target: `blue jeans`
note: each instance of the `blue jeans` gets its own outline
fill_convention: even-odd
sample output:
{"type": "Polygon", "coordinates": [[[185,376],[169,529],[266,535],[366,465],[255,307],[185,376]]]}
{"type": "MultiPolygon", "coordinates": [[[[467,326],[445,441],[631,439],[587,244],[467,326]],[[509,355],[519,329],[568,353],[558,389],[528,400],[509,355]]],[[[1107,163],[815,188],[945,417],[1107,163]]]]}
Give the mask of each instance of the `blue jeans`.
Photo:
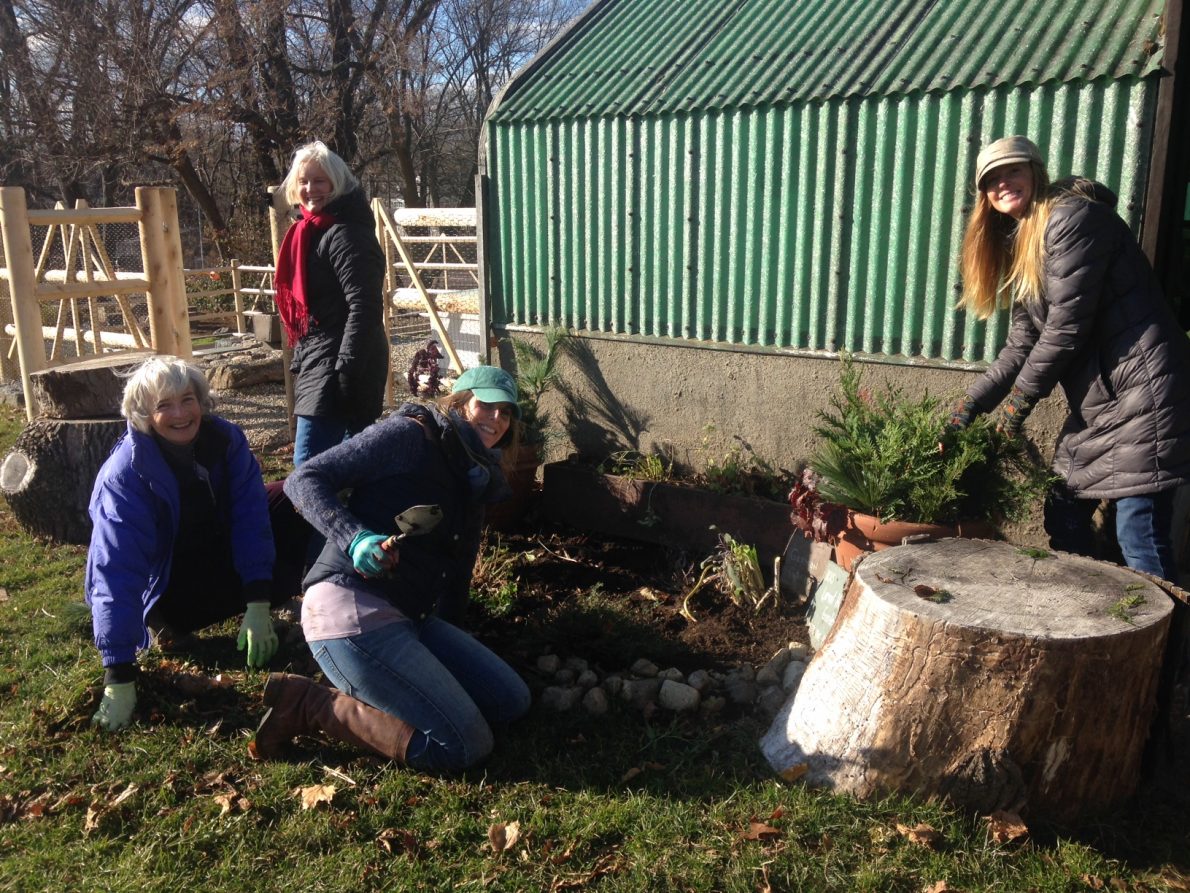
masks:
{"type": "Polygon", "coordinates": [[[508,664],[468,634],[433,615],[424,621],[401,620],[353,637],[309,642],[310,648],[327,678],[340,690],[408,722],[416,728],[405,758],[411,767],[431,771],[457,771],[480,762],[490,754],[493,746],[492,726],[515,720],[528,711],[531,699],[527,685],[508,664]]]}
{"type": "Polygon", "coordinates": [[[366,425],[350,424],[342,418],[331,416],[312,416],[298,415],[296,419],[293,460],[295,469],[308,459],[342,442],[362,430],[366,425]]]}
{"type": "MultiPolygon", "coordinates": [[[[1125,564],[1129,567],[1178,583],[1178,576],[1171,536],[1175,490],[1171,489],[1156,493],[1114,499],[1116,536],[1125,564]]],[[[1054,549],[1097,558],[1092,528],[1092,517],[1100,501],[1093,499],[1081,499],[1060,485],[1048,496],[1045,507],[1045,527],[1054,549]]]]}

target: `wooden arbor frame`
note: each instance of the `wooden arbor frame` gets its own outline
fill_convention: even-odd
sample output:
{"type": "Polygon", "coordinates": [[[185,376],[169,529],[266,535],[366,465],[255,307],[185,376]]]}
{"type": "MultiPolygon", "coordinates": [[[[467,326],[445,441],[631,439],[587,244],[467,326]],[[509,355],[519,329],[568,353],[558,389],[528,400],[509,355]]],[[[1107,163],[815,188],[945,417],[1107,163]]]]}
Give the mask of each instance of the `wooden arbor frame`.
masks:
{"type": "Polygon", "coordinates": [[[192,354],[175,190],[157,187],[136,188],[136,207],[92,208],[80,201],[74,209],[29,210],[22,188],[4,187],[0,189],[0,222],[7,268],[0,268],[0,277],[8,282],[13,314],[11,333],[15,338],[28,420],[38,415],[37,398],[31,386],[30,375],[47,367],[70,364],[59,357],[64,338],[73,338],[80,362],[88,344],[96,355],[116,349],[175,355],[189,359],[192,354]],[[100,224],[133,223],[138,226],[144,272],[117,273],[97,229],[100,224]],[[115,298],[123,318],[123,331],[105,331],[97,303],[102,296],[115,298]],[[149,334],[147,339],[130,309],[128,295],[145,293],[148,307],[149,334]],[[65,261],[63,270],[46,269],[55,237],[61,239],[65,261]],[[42,326],[41,304],[59,301],[56,326],[42,326]],[[49,227],[36,261],[34,259],[31,226],[49,227]],[[79,314],[79,300],[88,302],[90,328],[84,331],[79,314]],[[47,339],[53,344],[48,355],[44,346],[47,339]],[[68,311],[72,325],[65,325],[68,311]]]}

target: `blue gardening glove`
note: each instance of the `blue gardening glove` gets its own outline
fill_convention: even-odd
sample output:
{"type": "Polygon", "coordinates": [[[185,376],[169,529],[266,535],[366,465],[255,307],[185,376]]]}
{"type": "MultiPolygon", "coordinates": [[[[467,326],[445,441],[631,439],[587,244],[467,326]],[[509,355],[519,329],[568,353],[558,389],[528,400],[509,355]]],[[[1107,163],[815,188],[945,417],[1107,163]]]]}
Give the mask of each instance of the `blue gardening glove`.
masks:
{"type": "Polygon", "coordinates": [[[970,395],[964,394],[960,401],[954,407],[946,425],[947,430],[952,431],[962,430],[969,426],[972,422],[981,412],[977,403],[970,395]]]}
{"type": "Polygon", "coordinates": [[[247,645],[247,664],[251,667],[265,667],[278,649],[278,639],[271,619],[269,602],[255,601],[247,604],[238,635],[237,649],[243,651],[247,645]]]}
{"type": "Polygon", "coordinates": [[[1008,397],[1003,403],[995,425],[995,430],[1009,439],[1016,439],[1019,435],[1025,420],[1036,403],[1036,398],[1026,394],[1014,385],[1008,397]]]}
{"type": "Polygon", "coordinates": [[[356,571],[365,577],[386,576],[397,561],[397,554],[395,550],[389,551],[384,547],[389,537],[363,530],[354,537],[348,551],[356,571]]]}
{"type": "Polygon", "coordinates": [[[108,731],[115,731],[129,724],[136,701],[135,682],[125,682],[105,685],[102,699],[98,709],[91,719],[91,724],[108,731]]]}

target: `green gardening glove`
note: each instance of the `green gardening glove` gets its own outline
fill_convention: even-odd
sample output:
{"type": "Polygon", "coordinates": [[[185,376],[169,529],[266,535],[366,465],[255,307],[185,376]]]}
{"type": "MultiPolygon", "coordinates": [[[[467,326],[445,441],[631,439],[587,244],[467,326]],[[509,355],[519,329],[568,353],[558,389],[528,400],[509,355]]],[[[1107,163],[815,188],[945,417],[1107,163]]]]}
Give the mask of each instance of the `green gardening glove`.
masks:
{"type": "Polygon", "coordinates": [[[265,667],[278,649],[278,639],[271,620],[269,603],[265,601],[254,601],[247,604],[238,636],[237,648],[242,651],[247,644],[247,664],[251,667],[265,667]]]}
{"type": "Polygon", "coordinates": [[[349,553],[356,571],[366,578],[387,576],[396,562],[396,552],[385,547],[390,537],[363,530],[354,537],[349,547],[349,553]]]}
{"type": "Polygon", "coordinates": [[[109,684],[105,686],[102,699],[98,709],[92,718],[91,724],[108,731],[115,731],[129,724],[136,701],[135,682],[109,684]]]}

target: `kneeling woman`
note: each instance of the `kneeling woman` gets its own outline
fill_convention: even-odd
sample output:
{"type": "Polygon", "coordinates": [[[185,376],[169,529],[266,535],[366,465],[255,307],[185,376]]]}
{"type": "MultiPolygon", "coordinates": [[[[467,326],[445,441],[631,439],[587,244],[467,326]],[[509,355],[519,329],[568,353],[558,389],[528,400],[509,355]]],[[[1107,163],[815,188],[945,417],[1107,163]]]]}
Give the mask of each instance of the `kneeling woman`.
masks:
{"type": "Polygon", "coordinates": [[[126,382],[121,406],[129,428],[98,473],[89,507],[93,527],[85,575],[85,595],[92,612],[95,641],[105,668],[105,694],[92,722],[111,731],[129,724],[136,701],[136,651],[154,642],[164,649],[176,646],[193,631],[243,613],[238,643],[250,666],[265,667],[279,645],[269,609],[299,594],[302,560],[310,529],[293,509],[278,483],[266,484],[241,429],[211,413],[213,403],[203,371],[177,358],[153,357],[141,365],[126,382]]]}
{"type": "Polygon", "coordinates": [[[337,692],[299,676],[273,674],[265,685],[265,704],[271,708],[258,730],[254,750],[256,757],[270,757],[296,735],[316,730],[423,770],[459,770],[483,760],[493,747],[492,726],[519,718],[530,707],[529,689],[510,666],[457,626],[465,609],[480,541],[484,505],[508,495],[497,447],[506,463],[515,458],[519,427],[516,384],[506,371],[483,365],[467,371],[438,407],[409,404],[352,438],[308,460],[290,476],[284,488],[298,509],[328,541],[308,576],[301,621],[310,649],[337,692]],[[394,543],[389,538],[398,533],[394,516],[416,505],[439,505],[442,519],[429,532],[394,543]],[[345,488],[352,492],[345,506],[337,496],[345,488]]]}

